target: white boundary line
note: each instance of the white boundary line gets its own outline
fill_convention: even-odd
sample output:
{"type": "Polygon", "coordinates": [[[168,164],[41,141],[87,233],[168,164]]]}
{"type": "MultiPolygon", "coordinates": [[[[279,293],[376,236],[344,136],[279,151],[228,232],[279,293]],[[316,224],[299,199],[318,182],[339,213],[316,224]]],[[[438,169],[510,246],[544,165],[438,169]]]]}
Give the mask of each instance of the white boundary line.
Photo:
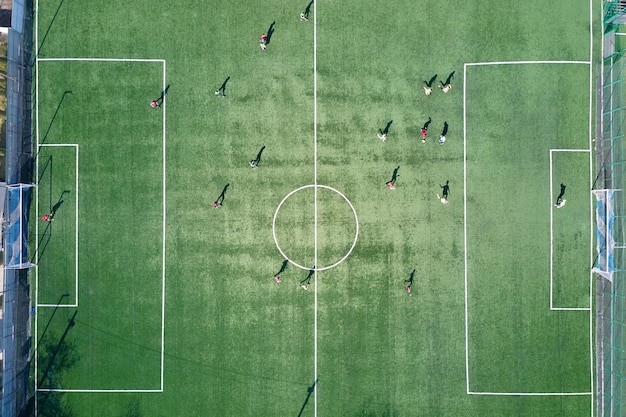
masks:
{"type": "MultiPolygon", "coordinates": [[[[161,329],[161,348],[159,389],[95,389],[91,390],[83,389],[46,389],[37,387],[38,379],[38,355],[37,344],[38,318],[36,312],[35,319],[35,375],[34,388],[35,392],[74,392],[97,393],[134,392],[164,392],[164,345],[165,311],[166,271],[166,151],[166,114],[167,100],[164,100],[162,106],[163,115],[162,120],[162,144],[163,154],[162,180],[163,184],[162,191],[162,278],[161,329]]],[[[36,116],[36,134],[37,150],[41,146],[68,146],[63,144],[39,144],[40,131],[39,126],[39,61],[73,61],[96,62],[124,62],[159,63],[163,64],[162,89],[166,89],[166,61],[162,59],[135,59],[113,58],[38,58],[35,60],[36,74],[35,110],[36,116]]],[[[58,307],[55,305],[38,305],[38,267],[35,265],[35,304],[39,307],[58,307]]],[[[76,189],[76,232],[78,238],[78,183],[76,189]]],[[[38,2],[37,0],[35,16],[35,28],[38,28],[38,2]]],[[[36,174],[39,179],[39,155],[37,152],[36,161],[36,174]]],[[[76,305],[72,307],[78,307],[78,282],[76,286],[76,305]]],[[[77,252],[76,267],[76,276],[78,281],[78,254],[77,252]]],[[[39,232],[38,221],[35,227],[37,237],[39,232]]],[[[37,49],[37,32],[35,31],[35,44],[37,49]]],[[[37,399],[35,394],[35,411],[37,408],[37,399]]],[[[77,152],[76,165],[78,171],[78,154],[77,152]]],[[[38,207],[38,192],[35,200],[38,207]]],[[[65,305],[59,305],[59,307],[71,307],[65,305]]],[[[78,246],[78,239],[75,244],[78,246]]]]}
{"type": "MultiPolygon", "coordinates": [[[[591,309],[585,309],[589,314],[589,320],[590,330],[589,334],[590,346],[590,392],[565,393],[547,392],[479,392],[470,390],[469,353],[469,331],[468,284],[467,206],[467,93],[467,67],[476,66],[503,65],[542,64],[577,64],[588,65],[590,73],[589,82],[589,95],[590,99],[589,116],[589,150],[583,150],[589,153],[591,162],[592,152],[591,154],[592,126],[591,120],[592,112],[592,105],[593,69],[590,61],[503,61],[501,62],[487,62],[465,63],[464,68],[463,99],[463,144],[464,204],[464,279],[465,291],[464,295],[465,307],[465,336],[466,380],[466,394],[471,395],[525,396],[560,396],[589,395],[591,399],[591,417],[595,414],[593,410],[594,405],[593,378],[594,373],[593,362],[593,326],[591,309]]],[[[590,302],[593,294],[590,280],[590,302]]],[[[591,240],[593,236],[593,225],[590,229],[591,240]]],[[[593,174],[590,170],[590,179],[593,174]]],[[[591,50],[591,58],[593,55],[593,50],[591,50]]],[[[582,151],[580,150],[566,150],[570,151],[582,151]]]]}
{"type": "MultiPolygon", "coordinates": [[[[589,169],[589,185],[590,191],[594,182],[593,173],[593,144],[593,87],[594,83],[593,72],[594,41],[593,18],[593,0],[589,0],[589,102],[588,127],[589,169]]],[[[590,403],[591,417],[594,416],[595,397],[594,372],[594,328],[593,299],[594,293],[593,289],[594,279],[593,274],[590,267],[589,276],[589,335],[589,349],[590,355],[589,359],[590,373],[589,377],[591,394],[590,397],[590,403]]],[[[594,228],[594,203],[591,191],[589,196],[590,242],[589,265],[593,264],[594,257],[593,250],[594,228]]],[[[601,46],[600,50],[601,54],[603,49],[601,46]]],[[[603,73],[602,68],[598,72],[603,73]]],[[[600,9],[602,10],[602,4],[600,4],[600,9]]],[[[599,23],[602,25],[602,18],[599,23]]]]}
{"type": "MultiPolygon", "coordinates": [[[[550,273],[549,279],[550,281],[549,286],[550,292],[549,309],[552,311],[590,311],[592,303],[589,307],[554,307],[553,296],[554,281],[553,277],[554,273],[554,226],[553,218],[554,214],[554,208],[552,200],[554,191],[553,190],[553,153],[556,152],[561,153],[566,152],[587,153],[591,153],[591,149],[550,149],[549,152],[549,200],[550,210],[550,273]]],[[[593,242],[591,242],[590,248],[593,248],[593,242]]],[[[593,228],[593,222],[590,223],[592,230],[593,228]]],[[[592,211],[592,207],[590,204],[590,212],[592,211]]]]}
{"type": "MultiPolygon", "coordinates": [[[[75,147],[75,231],[75,300],[73,304],[35,304],[36,308],[43,307],[50,307],[59,308],[78,307],[79,302],[78,298],[79,290],[79,278],[78,280],[79,261],[78,257],[79,249],[78,242],[79,236],[78,221],[79,183],[79,144],[39,144],[37,151],[37,173],[39,173],[39,148],[46,147],[75,147]]],[[[36,253],[35,264],[39,265],[39,242],[38,235],[37,233],[35,253],[36,253]]],[[[36,214],[35,218],[39,220],[39,208],[38,204],[35,208],[36,214]]],[[[37,187],[37,200],[38,202],[39,188],[37,187]]],[[[37,177],[37,181],[39,181],[39,177],[37,177]]],[[[36,273],[37,279],[39,275],[36,273]]]]}
{"type": "MultiPolygon", "coordinates": [[[[317,39],[317,1],[313,1],[313,6],[313,86],[314,90],[313,94],[314,98],[314,266],[317,267],[318,257],[317,224],[318,226],[317,209],[317,130],[317,39]]],[[[318,395],[317,383],[318,375],[318,278],[317,271],[314,271],[314,365],[314,379],[313,384],[314,406],[314,417],[317,417],[318,395]]],[[[357,237],[358,235],[358,220],[357,222],[357,237]]]]}

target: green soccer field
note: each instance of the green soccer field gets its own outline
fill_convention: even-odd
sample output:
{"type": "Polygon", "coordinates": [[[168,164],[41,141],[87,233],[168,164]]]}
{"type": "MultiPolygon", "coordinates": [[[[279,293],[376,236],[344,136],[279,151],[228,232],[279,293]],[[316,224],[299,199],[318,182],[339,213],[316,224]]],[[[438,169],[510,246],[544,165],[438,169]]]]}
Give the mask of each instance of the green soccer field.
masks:
{"type": "Polygon", "coordinates": [[[312,6],[308,22],[297,18],[308,3],[183,0],[179,2],[57,0],[38,3],[35,119],[37,192],[31,207],[36,349],[32,375],[38,416],[546,416],[586,417],[595,415],[595,356],[590,267],[594,254],[591,184],[594,178],[592,134],[600,2],[531,0],[519,5],[493,1],[320,1],[312,6]],[[274,31],[264,52],[257,42],[274,21],[274,31]],[[424,94],[422,82],[438,74],[431,97],[424,94]],[[454,71],[450,92],[435,87],[454,71]],[[566,185],[564,207],[554,207],[562,184],[566,185]],[[437,198],[447,180],[450,188],[446,205],[437,198]],[[169,86],[161,108],[149,106],[169,86]],[[444,144],[437,143],[445,121],[449,127],[444,144]],[[376,134],[388,124],[388,140],[381,142],[376,134]],[[225,98],[214,93],[227,78],[225,98]],[[424,144],[420,128],[431,117],[424,144]],[[395,190],[386,187],[396,169],[395,190]],[[259,155],[258,169],[249,165],[259,155]]]}

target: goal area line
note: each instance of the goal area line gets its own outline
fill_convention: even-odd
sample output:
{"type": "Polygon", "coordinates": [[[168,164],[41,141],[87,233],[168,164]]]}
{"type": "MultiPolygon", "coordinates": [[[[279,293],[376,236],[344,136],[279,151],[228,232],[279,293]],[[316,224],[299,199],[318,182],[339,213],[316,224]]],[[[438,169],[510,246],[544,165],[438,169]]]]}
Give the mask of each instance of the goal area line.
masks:
{"type": "MultiPolygon", "coordinates": [[[[38,361],[38,316],[35,312],[34,326],[35,344],[34,389],[36,393],[54,392],[97,393],[140,393],[163,392],[164,388],[164,347],[165,313],[166,267],[166,176],[166,111],[167,105],[165,100],[161,106],[162,116],[162,138],[161,142],[162,150],[162,212],[161,283],[161,300],[160,311],[161,315],[160,348],[160,364],[159,377],[158,388],[150,389],[85,389],[41,388],[37,387],[39,370],[38,361]]],[[[160,64],[162,68],[162,90],[165,90],[167,81],[166,59],[114,58],[41,58],[37,57],[35,61],[36,70],[35,75],[35,116],[37,121],[35,125],[35,131],[37,153],[35,159],[36,177],[39,181],[39,150],[43,147],[67,147],[72,146],[76,147],[76,235],[75,243],[76,247],[76,282],[75,286],[76,298],[74,304],[60,304],[38,303],[39,297],[39,279],[38,266],[35,266],[35,300],[34,305],[38,308],[78,308],[78,286],[79,282],[78,269],[78,218],[79,214],[78,205],[78,154],[79,144],[52,144],[44,143],[40,144],[39,91],[40,62],[74,62],[133,63],[160,64]]],[[[36,211],[36,218],[39,218],[38,206],[39,202],[38,191],[35,199],[36,211]]],[[[39,237],[39,222],[35,222],[35,235],[39,237]]],[[[35,395],[35,410],[37,406],[37,400],[35,395]]]]}

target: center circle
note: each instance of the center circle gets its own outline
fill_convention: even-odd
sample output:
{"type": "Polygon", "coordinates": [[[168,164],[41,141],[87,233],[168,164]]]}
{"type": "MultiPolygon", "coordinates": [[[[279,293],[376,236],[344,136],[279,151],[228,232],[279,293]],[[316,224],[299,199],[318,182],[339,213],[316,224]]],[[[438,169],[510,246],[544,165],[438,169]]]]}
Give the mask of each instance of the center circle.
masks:
{"type": "Polygon", "coordinates": [[[297,188],[285,196],[276,209],[272,225],[273,238],[279,251],[285,259],[300,269],[321,271],[333,268],[343,262],[349,256],[356,245],[358,238],[358,218],[355,208],[345,195],[332,187],[316,184],[312,184],[297,188]],[[327,252],[340,251],[344,255],[334,262],[327,265],[312,265],[316,259],[319,263],[319,240],[324,241],[327,252]],[[296,193],[313,188],[313,204],[307,204],[306,195],[299,195],[305,201],[298,201],[297,197],[290,200],[296,193]],[[346,202],[350,210],[335,203],[338,198],[346,202]],[[277,220],[282,207],[283,211],[282,222],[277,220]],[[350,238],[351,233],[354,228],[354,238],[350,238]],[[308,255],[309,259],[293,259],[299,257],[306,258],[308,255]],[[310,265],[305,265],[305,260],[309,261],[310,265]],[[323,190],[333,193],[319,192],[323,190]],[[289,248],[288,252],[282,248],[289,248]]]}

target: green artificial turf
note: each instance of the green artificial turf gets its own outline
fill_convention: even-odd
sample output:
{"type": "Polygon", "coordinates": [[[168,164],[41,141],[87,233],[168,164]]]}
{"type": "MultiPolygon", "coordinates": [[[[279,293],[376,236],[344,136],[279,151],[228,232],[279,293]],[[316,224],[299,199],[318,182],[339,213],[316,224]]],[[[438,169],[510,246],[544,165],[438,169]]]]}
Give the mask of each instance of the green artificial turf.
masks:
{"type": "Polygon", "coordinates": [[[165,62],[38,61],[38,123],[40,143],[37,214],[48,212],[66,189],[53,223],[34,218],[30,245],[39,242],[36,296],[40,304],[64,304],[37,309],[37,388],[69,390],[153,390],[157,392],[39,392],[39,415],[98,416],[587,416],[591,414],[591,338],[589,311],[550,311],[551,299],[555,308],[589,308],[590,223],[589,64],[535,64],[463,66],[471,62],[547,60],[589,61],[589,3],[531,1],[513,5],[494,1],[318,1],[316,21],[299,22],[300,3],[184,0],[178,3],[65,1],[39,3],[38,57],[157,59],[165,62]],[[438,73],[437,84],[454,71],[452,91],[424,96],[421,82],[438,73]],[[275,20],[275,31],[265,52],[259,50],[258,39],[275,20]],[[565,208],[553,208],[560,182],[567,184],[565,208]],[[275,244],[295,263],[287,266],[278,285],[273,278],[285,260],[275,244]],[[166,85],[170,85],[163,108],[149,107],[166,85]],[[450,184],[449,205],[435,198],[447,180],[450,184]],[[432,117],[426,144],[420,141],[420,127],[432,117]],[[376,135],[390,120],[389,139],[383,144],[376,135]],[[450,125],[444,146],[436,143],[445,121],[450,125]],[[399,166],[395,191],[384,186],[399,166]],[[225,98],[213,94],[228,76],[225,98]],[[248,165],[265,145],[258,169],[248,165]],[[403,288],[414,270],[411,297],[403,288]],[[574,149],[578,152],[555,152],[550,166],[550,149],[574,149]],[[211,207],[224,189],[223,207],[211,207]],[[76,153],[78,144],[78,190],[76,186],[76,153]]]}

